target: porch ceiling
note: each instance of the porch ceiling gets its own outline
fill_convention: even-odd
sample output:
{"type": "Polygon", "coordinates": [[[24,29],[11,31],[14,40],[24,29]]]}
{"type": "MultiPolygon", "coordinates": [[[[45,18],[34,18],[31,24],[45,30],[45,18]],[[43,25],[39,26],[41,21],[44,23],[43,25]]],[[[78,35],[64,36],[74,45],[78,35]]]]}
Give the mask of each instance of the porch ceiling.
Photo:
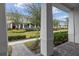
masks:
{"type": "Polygon", "coordinates": [[[68,8],[72,9],[77,8],[79,8],[79,3],[64,3],[62,4],[68,8]]]}

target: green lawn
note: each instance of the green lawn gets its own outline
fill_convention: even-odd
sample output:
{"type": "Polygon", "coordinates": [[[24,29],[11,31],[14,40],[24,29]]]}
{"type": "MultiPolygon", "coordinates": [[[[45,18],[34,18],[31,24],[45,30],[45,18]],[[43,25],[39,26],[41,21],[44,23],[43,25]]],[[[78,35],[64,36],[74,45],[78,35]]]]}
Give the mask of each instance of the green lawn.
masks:
{"type": "Polygon", "coordinates": [[[12,36],[23,35],[29,34],[38,33],[37,31],[31,31],[20,33],[14,33],[10,31],[9,30],[7,34],[9,35],[7,36],[12,36]]]}

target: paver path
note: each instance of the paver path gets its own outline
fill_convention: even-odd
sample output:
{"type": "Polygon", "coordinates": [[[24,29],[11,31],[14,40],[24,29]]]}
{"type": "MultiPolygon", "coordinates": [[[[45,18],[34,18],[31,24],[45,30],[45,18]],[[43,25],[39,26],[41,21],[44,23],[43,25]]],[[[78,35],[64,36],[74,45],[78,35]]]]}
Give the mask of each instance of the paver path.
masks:
{"type": "Polygon", "coordinates": [[[9,42],[8,45],[13,45],[22,43],[27,42],[35,41],[39,39],[40,41],[40,38],[36,39],[38,38],[34,38],[30,39],[25,39],[17,41],[9,42]]]}
{"type": "Polygon", "coordinates": [[[17,45],[13,45],[12,48],[12,56],[34,56],[34,54],[23,44],[15,44],[17,45]]]}
{"type": "MultiPolygon", "coordinates": [[[[54,50],[53,56],[79,56],[79,44],[70,42],[67,42],[58,46],[54,47],[53,52],[54,50]]],[[[33,54],[24,44],[15,44],[14,46],[13,44],[12,52],[12,56],[41,56],[41,54],[37,55],[33,54]]]]}

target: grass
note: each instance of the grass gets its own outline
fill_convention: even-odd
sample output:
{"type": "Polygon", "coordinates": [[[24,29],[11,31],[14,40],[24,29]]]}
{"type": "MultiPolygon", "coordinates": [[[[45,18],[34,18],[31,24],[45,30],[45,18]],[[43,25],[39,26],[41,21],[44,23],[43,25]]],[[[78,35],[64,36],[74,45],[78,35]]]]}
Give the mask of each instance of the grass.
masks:
{"type": "MultiPolygon", "coordinates": [[[[37,33],[40,34],[39,31],[27,31],[27,32],[23,32],[23,33],[13,33],[13,32],[11,32],[10,30],[7,32],[8,36],[26,35],[26,34],[33,34],[33,33],[37,33]]],[[[57,30],[57,31],[54,31],[54,32],[64,32],[64,31],[67,31],[67,29],[63,29],[63,30],[57,30]]],[[[52,32],[53,32],[53,31],[52,32]]]]}
{"type": "Polygon", "coordinates": [[[37,31],[30,31],[22,33],[14,33],[10,31],[9,30],[7,34],[9,35],[7,36],[14,36],[23,35],[30,34],[37,33],[37,31]]]}
{"type": "Polygon", "coordinates": [[[55,32],[60,32],[69,31],[66,29],[60,29],[62,30],[52,31],[55,32]]]}

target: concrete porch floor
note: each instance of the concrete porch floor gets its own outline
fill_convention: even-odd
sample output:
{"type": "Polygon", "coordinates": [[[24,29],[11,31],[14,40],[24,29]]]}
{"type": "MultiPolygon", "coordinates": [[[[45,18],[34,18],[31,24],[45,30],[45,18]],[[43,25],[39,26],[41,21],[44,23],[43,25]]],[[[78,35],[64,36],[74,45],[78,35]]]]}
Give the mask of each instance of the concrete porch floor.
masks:
{"type": "MultiPolygon", "coordinates": [[[[67,43],[64,43],[58,46],[54,47],[54,54],[51,56],[79,56],[79,44],[70,42],[65,42],[67,43]]],[[[29,53],[29,56],[44,56],[40,54],[40,50],[38,54],[35,54],[31,53],[31,51],[25,48],[25,52],[24,50],[24,46],[23,49],[20,47],[19,48],[20,44],[19,43],[19,47],[16,43],[15,47],[16,45],[16,49],[13,51],[17,51],[15,52],[18,53],[20,54],[18,55],[17,56],[21,55],[24,56],[28,56],[29,53]],[[21,51],[22,53],[20,53],[21,51]],[[21,54],[23,53],[23,55],[21,54]],[[25,54],[24,55],[24,53],[25,53],[25,54]]],[[[14,52],[15,57],[16,55],[14,52]]]]}
{"type": "Polygon", "coordinates": [[[54,56],[79,56],[79,44],[70,42],[66,42],[66,43],[60,45],[54,48],[54,56]]]}

